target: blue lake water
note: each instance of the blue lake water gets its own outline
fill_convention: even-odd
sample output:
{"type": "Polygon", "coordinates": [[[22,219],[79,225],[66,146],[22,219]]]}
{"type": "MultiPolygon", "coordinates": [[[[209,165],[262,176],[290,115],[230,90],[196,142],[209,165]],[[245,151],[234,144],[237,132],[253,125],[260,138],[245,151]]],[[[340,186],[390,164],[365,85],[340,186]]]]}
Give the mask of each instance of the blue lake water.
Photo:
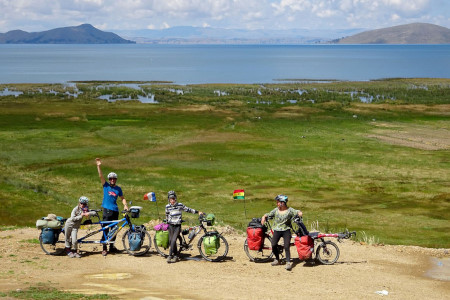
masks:
{"type": "Polygon", "coordinates": [[[339,80],[356,80],[361,81],[384,78],[407,77],[450,78],[450,45],[149,45],[145,44],[115,45],[16,45],[1,44],[0,49],[0,83],[61,83],[80,80],[145,81],[172,81],[178,84],[213,83],[269,83],[284,79],[339,80]]]}

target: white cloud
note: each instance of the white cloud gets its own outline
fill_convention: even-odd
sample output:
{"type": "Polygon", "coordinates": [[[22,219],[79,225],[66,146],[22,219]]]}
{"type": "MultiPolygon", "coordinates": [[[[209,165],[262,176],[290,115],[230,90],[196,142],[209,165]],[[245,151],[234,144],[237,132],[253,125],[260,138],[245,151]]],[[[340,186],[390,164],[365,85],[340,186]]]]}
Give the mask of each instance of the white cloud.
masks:
{"type": "Polygon", "coordinates": [[[37,31],[66,26],[73,26],[85,23],[89,23],[107,30],[122,29],[164,28],[168,26],[204,26],[228,28],[316,28],[320,29],[361,27],[366,28],[377,28],[422,21],[450,27],[450,1],[446,0],[116,0],[112,1],[98,0],[0,0],[0,32],[16,29],[31,31],[37,31]]]}

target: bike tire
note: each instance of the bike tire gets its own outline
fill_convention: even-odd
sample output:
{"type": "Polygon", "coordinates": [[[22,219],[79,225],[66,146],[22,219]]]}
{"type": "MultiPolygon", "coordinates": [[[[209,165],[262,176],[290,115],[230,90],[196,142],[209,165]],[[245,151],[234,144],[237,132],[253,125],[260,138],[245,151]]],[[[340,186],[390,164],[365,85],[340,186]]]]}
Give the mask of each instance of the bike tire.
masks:
{"type": "Polygon", "coordinates": [[[139,250],[134,251],[130,249],[129,241],[128,239],[128,235],[132,232],[129,228],[125,233],[122,238],[123,246],[127,253],[133,256],[141,256],[149,252],[152,243],[150,234],[145,229],[142,244],[139,250]]]}
{"type": "Polygon", "coordinates": [[[200,238],[198,242],[197,246],[202,257],[206,260],[212,262],[217,262],[221,261],[225,259],[228,253],[229,247],[228,243],[224,236],[220,235],[222,234],[217,233],[216,237],[219,237],[220,241],[220,245],[216,253],[209,253],[208,255],[208,251],[205,248],[203,243],[204,239],[208,237],[208,235],[205,235],[200,238]]]}
{"type": "MultiPolygon", "coordinates": [[[[166,248],[157,245],[156,236],[155,234],[154,239],[154,245],[156,250],[162,257],[166,258],[169,256],[170,248],[170,240],[167,248],[166,248]]],[[[181,252],[181,248],[182,240],[180,236],[178,236],[176,244],[176,246],[178,254],[181,252]]]]}
{"type": "Polygon", "coordinates": [[[244,250],[250,261],[257,263],[261,263],[266,262],[272,259],[273,255],[272,248],[271,249],[272,240],[270,236],[265,235],[263,243],[261,250],[250,250],[248,247],[247,239],[245,240],[244,245],[244,250]]]}
{"type": "MultiPolygon", "coordinates": [[[[57,239],[55,243],[51,244],[44,244],[42,240],[42,231],[39,237],[40,246],[44,252],[48,255],[55,255],[55,256],[64,254],[65,248],[65,241],[63,240],[59,240],[59,235],[60,237],[61,232],[57,233],[57,239]]],[[[63,236],[64,238],[64,233],[63,236]]]]}
{"type": "Polygon", "coordinates": [[[319,244],[319,245],[316,251],[316,259],[321,263],[327,265],[331,265],[335,263],[338,260],[340,253],[338,246],[333,242],[331,241],[326,241],[319,244]]]}

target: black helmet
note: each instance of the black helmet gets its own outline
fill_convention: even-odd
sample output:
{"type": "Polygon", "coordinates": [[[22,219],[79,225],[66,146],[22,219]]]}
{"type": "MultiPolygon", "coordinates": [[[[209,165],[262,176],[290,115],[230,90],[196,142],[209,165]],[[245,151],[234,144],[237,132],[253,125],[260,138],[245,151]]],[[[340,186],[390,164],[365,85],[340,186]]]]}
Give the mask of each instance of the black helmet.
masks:
{"type": "Polygon", "coordinates": [[[285,195],[280,195],[282,194],[278,195],[275,198],[276,201],[278,201],[286,203],[288,202],[288,197],[285,195]]]}
{"type": "Polygon", "coordinates": [[[176,200],[177,200],[177,196],[175,192],[175,191],[172,190],[168,192],[168,200],[171,200],[169,199],[174,198],[176,200]]]}

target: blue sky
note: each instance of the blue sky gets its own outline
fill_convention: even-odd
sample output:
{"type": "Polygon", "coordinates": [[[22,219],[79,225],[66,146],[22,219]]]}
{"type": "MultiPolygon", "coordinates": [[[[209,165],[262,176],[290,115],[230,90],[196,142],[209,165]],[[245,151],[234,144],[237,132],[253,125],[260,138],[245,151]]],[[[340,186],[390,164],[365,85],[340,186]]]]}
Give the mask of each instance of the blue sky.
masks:
{"type": "Polygon", "coordinates": [[[417,22],[432,23],[450,28],[450,0],[445,0],[0,0],[0,33],[16,29],[28,31],[41,31],[59,27],[74,26],[87,23],[105,31],[143,29],[159,29],[177,26],[189,26],[240,29],[346,29],[355,28],[374,29],[417,22]]]}

